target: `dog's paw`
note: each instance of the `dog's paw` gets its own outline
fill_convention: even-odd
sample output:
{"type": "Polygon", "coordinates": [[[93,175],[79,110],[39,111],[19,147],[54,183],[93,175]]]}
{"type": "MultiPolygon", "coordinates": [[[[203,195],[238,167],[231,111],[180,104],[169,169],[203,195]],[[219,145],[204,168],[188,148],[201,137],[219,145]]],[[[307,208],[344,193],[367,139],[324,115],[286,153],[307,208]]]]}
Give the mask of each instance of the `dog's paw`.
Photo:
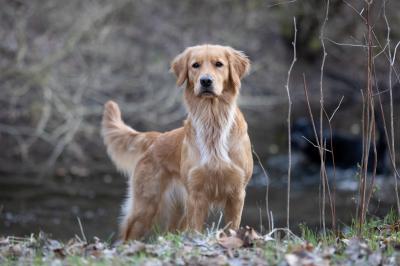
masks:
{"type": "Polygon", "coordinates": [[[103,121],[110,121],[121,120],[121,113],[119,107],[117,103],[113,101],[109,101],[105,103],[104,108],[105,106],[103,117],[103,121]]]}

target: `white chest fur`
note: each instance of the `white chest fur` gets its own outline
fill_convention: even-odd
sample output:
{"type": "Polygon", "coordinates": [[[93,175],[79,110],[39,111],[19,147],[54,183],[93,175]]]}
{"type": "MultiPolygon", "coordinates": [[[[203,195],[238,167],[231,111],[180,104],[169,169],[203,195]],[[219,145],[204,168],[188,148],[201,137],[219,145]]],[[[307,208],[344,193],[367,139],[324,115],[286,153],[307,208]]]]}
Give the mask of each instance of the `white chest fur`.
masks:
{"type": "Polygon", "coordinates": [[[230,163],[229,152],[231,131],[235,121],[236,113],[236,105],[232,105],[220,110],[210,107],[209,109],[205,108],[197,113],[190,115],[191,122],[194,130],[197,147],[200,154],[201,164],[207,164],[216,160],[221,160],[230,163]]]}

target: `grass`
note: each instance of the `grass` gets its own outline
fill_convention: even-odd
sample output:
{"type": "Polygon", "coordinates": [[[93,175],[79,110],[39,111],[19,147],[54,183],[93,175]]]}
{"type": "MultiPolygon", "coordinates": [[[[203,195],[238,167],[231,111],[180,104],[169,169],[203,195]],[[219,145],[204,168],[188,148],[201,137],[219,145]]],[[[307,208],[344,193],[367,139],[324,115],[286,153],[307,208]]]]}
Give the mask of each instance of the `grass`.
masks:
{"type": "Polygon", "coordinates": [[[303,264],[320,265],[352,265],[356,264],[383,265],[395,265],[400,262],[400,221],[395,212],[390,212],[384,219],[374,218],[369,218],[365,224],[362,233],[362,238],[358,237],[358,225],[355,221],[338,234],[328,231],[326,235],[313,231],[305,225],[300,225],[301,232],[300,236],[296,236],[286,229],[276,229],[272,233],[262,236],[255,233],[249,228],[236,232],[211,231],[205,234],[191,234],[187,233],[177,234],[170,233],[157,235],[145,242],[135,241],[124,244],[113,245],[108,242],[95,238],[87,243],[76,237],[65,243],[51,239],[43,233],[24,238],[14,237],[0,237],[0,265],[7,265],[145,265],[242,265],[246,264],[271,265],[299,265],[303,264]],[[240,244],[231,248],[226,248],[230,241],[240,244]]]}

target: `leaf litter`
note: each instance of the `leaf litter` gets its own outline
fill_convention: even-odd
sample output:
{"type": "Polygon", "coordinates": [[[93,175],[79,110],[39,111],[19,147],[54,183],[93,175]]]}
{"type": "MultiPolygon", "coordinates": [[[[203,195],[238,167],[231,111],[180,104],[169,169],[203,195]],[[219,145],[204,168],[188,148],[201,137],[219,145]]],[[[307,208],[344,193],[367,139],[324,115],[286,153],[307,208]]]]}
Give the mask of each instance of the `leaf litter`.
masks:
{"type": "Polygon", "coordinates": [[[283,228],[276,228],[268,234],[262,235],[252,228],[247,226],[238,230],[224,229],[202,234],[195,233],[169,234],[159,236],[155,239],[146,242],[138,241],[111,244],[103,241],[96,237],[87,242],[77,236],[64,243],[51,238],[43,232],[23,238],[14,236],[0,237],[0,264],[21,265],[121,265],[220,265],[310,265],[400,265],[399,221],[391,225],[383,225],[373,228],[376,240],[341,236],[328,243],[319,242],[315,245],[293,234],[290,230],[283,228]]]}

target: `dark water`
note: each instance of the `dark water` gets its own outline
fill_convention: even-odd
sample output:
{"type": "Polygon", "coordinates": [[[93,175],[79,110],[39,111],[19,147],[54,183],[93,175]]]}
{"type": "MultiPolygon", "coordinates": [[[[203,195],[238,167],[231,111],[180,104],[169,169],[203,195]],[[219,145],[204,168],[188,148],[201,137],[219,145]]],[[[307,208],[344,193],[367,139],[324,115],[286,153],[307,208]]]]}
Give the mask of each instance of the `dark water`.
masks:
{"type": "MultiPolygon", "coordinates": [[[[85,234],[89,238],[97,236],[103,239],[111,238],[116,236],[118,226],[117,221],[120,211],[120,205],[124,197],[126,188],[124,177],[116,173],[101,173],[96,176],[76,177],[65,176],[57,178],[51,182],[38,182],[25,177],[1,177],[0,182],[0,235],[14,235],[23,236],[43,230],[56,238],[68,239],[81,232],[77,217],[81,220],[85,234]]],[[[305,223],[314,228],[318,228],[320,224],[320,191],[318,169],[307,169],[303,166],[299,169],[295,161],[292,178],[290,222],[293,230],[297,232],[299,223],[305,223]]],[[[286,171],[287,163],[284,157],[276,157],[265,163],[270,176],[269,197],[269,207],[272,212],[275,227],[285,226],[286,222],[286,171]]],[[[256,166],[253,177],[248,187],[242,225],[249,225],[259,230],[263,227],[267,227],[265,206],[266,180],[260,168],[256,166]]],[[[339,224],[348,224],[354,216],[356,206],[357,182],[355,175],[355,170],[336,170],[337,183],[336,202],[339,224]]],[[[374,215],[383,216],[395,203],[393,180],[389,177],[377,177],[376,183],[379,188],[371,201],[370,213],[374,215]]],[[[330,224],[329,208],[327,206],[327,224],[330,224]]],[[[213,213],[214,217],[218,217],[220,213],[213,213]]],[[[332,171],[328,173],[332,176],[332,171]]]]}

